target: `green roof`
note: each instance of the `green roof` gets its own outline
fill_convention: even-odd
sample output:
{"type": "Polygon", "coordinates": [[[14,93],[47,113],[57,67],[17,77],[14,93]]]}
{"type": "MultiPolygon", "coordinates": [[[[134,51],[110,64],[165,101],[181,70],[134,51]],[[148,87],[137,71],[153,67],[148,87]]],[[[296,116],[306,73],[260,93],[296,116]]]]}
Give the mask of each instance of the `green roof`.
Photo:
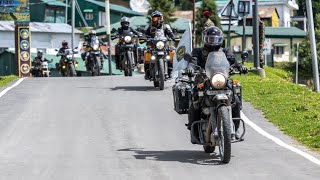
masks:
{"type": "MultiPolygon", "coordinates": [[[[294,27],[265,27],[265,32],[266,38],[303,38],[306,36],[306,32],[298,28],[294,27]]],[[[230,31],[233,32],[238,35],[241,36],[243,35],[243,27],[241,26],[231,26],[231,27],[230,31]]],[[[246,26],[246,33],[244,33],[248,36],[252,36],[253,32],[252,26],[246,26]]],[[[228,31],[228,27],[229,26],[225,25],[223,27],[222,25],[223,32],[226,34],[228,31]]]]}
{"type": "Polygon", "coordinates": [[[61,6],[65,7],[66,5],[66,4],[60,1],[56,0],[40,0],[46,4],[53,6],[61,6]]]}
{"type": "MultiPolygon", "coordinates": [[[[111,4],[110,5],[109,4],[110,10],[115,11],[121,12],[126,14],[130,14],[140,16],[144,16],[144,14],[134,11],[125,7],[113,4],[111,4]]],[[[105,3],[103,2],[98,1],[94,0],[84,0],[86,1],[97,5],[101,7],[105,7],[105,3]]]]}

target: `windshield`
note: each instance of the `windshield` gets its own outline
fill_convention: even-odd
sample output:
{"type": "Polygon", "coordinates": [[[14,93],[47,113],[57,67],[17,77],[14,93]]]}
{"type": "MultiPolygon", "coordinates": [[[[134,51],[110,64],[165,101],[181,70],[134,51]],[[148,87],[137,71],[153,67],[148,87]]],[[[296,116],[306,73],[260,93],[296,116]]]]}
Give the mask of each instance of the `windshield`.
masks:
{"type": "Polygon", "coordinates": [[[210,52],[207,58],[206,64],[205,66],[206,74],[210,79],[214,74],[218,73],[223,73],[227,78],[229,75],[230,66],[228,61],[226,57],[224,52],[220,51],[213,51],[215,52],[210,52]]]}
{"type": "Polygon", "coordinates": [[[92,45],[99,44],[99,41],[97,37],[96,36],[92,36],[91,39],[91,43],[92,45]]]}
{"type": "Polygon", "coordinates": [[[154,39],[157,40],[166,40],[166,38],[164,34],[161,30],[157,29],[155,32],[155,36],[154,39]]]}

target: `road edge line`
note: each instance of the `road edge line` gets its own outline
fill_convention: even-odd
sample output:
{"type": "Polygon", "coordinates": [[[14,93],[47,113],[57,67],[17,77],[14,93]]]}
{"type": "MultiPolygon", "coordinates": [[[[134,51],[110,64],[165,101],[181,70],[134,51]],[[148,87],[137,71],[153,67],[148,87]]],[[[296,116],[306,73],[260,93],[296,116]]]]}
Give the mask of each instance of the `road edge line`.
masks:
{"type": "Polygon", "coordinates": [[[320,160],[309,154],[299,149],[289,145],[284,142],[278,138],[274,136],[273,136],[265,131],[257,125],[251,121],[249,119],[241,110],[241,116],[244,122],[247,124],[260,134],[265,137],[271,140],[280,146],[285,148],[302,156],[312,162],[320,166],[320,160]]]}
{"type": "Polygon", "coordinates": [[[19,80],[12,85],[6,88],[2,91],[0,93],[0,98],[13,88],[19,85],[25,78],[20,78],[19,80]]]}

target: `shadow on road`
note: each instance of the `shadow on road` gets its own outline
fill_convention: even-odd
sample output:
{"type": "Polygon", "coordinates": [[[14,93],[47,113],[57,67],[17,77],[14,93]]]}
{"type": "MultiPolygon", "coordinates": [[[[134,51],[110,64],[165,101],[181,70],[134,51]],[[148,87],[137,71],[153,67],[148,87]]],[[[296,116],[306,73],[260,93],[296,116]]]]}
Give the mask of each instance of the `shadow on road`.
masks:
{"type": "Polygon", "coordinates": [[[126,152],[134,152],[135,154],[133,155],[136,159],[141,160],[165,161],[173,161],[183,163],[188,163],[200,165],[222,165],[224,164],[220,162],[220,158],[214,153],[209,155],[201,151],[182,150],[162,151],[146,151],[142,149],[138,148],[128,148],[124,149],[120,149],[117,151],[126,152]]]}
{"type": "MultiPolygon", "coordinates": [[[[159,88],[156,88],[152,86],[117,86],[113,88],[109,88],[114,91],[120,90],[127,91],[160,91],[159,88]]],[[[165,88],[166,90],[166,87],[165,88]]]]}

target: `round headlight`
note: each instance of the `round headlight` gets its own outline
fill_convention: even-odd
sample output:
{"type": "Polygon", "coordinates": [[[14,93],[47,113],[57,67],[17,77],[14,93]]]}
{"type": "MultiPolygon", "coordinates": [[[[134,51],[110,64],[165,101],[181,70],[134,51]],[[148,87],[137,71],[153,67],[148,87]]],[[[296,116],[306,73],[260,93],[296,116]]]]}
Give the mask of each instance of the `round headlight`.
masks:
{"type": "Polygon", "coordinates": [[[98,44],[94,44],[96,45],[93,45],[93,50],[95,50],[95,51],[99,49],[99,45],[98,44]]]}
{"type": "Polygon", "coordinates": [[[168,56],[167,54],[166,59],[169,60],[170,58],[169,54],[168,56]]]}
{"type": "Polygon", "coordinates": [[[220,89],[224,87],[226,85],[227,81],[226,77],[222,74],[216,74],[212,77],[211,82],[212,86],[216,89],[220,89]]]}
{"type": "Polygon", "coordinates": [[[164,47],[164,42],[160,41],[158,43],[157,41],[156,47],[159,49],[163,49],[164,47]]]}
{"type": "Polygon", "coordinates": [[[129,36],[125,36],[124,41],[125,39],[126,44],[127,43],[131,42],[132,38],[129,36]]]}
{"type": "Polygon", "coordinates": [[[70,55],[67,55],[68,60],[69,59],[72,59],[72,55],[68,54],[70,55]]]}
{"type": "Polygon", "coordinates": [[[155,56],[151,56],[151,60],[155,60],[157,58],[155,56]]]}

